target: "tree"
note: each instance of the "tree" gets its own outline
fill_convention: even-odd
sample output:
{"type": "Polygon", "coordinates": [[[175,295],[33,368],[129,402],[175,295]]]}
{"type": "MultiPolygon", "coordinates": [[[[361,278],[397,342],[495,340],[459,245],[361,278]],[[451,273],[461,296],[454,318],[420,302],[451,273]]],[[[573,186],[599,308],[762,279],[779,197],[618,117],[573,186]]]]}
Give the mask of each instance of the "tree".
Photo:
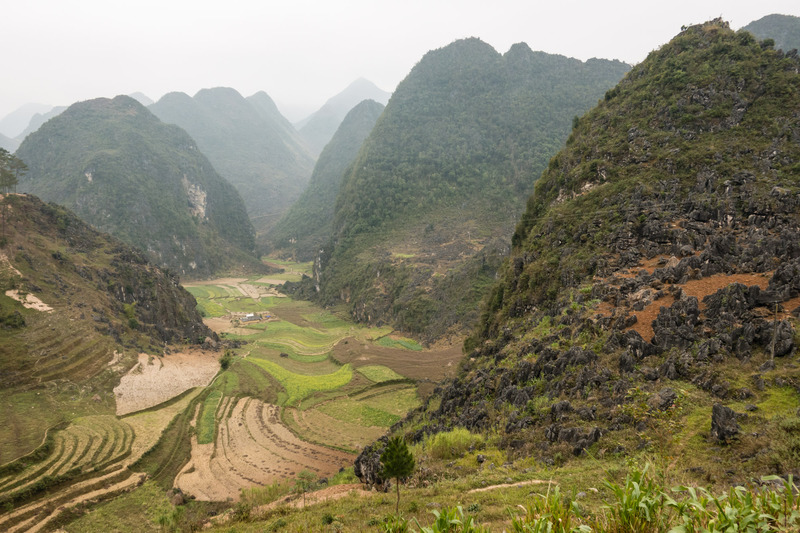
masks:
{"type": "Polygon", "coordinates": [[[386,478],[394,478],[397,492],[396,513],[399,513],[399,502],[400,498],[399,485],[400,481],[408,478],[414,470],[415,464],[413,456],[402,437],[397,436],[390,439],[380,458],[382,466],[381,473],[381,477],[386,478]]]}
{"type": "Polygon", "coordinates": [[[295,482],[294,491],[297,493],[301,493],[303,497],[303,508],[306,508],[306,501],[305,497],[306,493],[313,487],[316,480],[316,474],[308,470],[303,470],[298,473],[295,482]]]}

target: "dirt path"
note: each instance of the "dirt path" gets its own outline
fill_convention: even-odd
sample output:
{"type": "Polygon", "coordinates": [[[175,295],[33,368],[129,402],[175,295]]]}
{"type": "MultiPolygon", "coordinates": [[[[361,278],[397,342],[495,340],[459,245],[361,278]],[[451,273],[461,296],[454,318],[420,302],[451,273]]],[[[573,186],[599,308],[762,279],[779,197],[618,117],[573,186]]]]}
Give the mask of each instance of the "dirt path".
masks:
{"type": "MultiPolygon", "coordinates": [[[[305,498],[305,507],[329,501],[334,501],[352,495],[359,497],[367,497],[375,493],[365,489],[364,484],[356,483],[354,484],[348,484],[336,485],[315,491],[306,493],[305,498]]],[[[264,513],[275,508],[286,505],[287,506],[299,509],[304,507],[302,496],[294,495],[290,495],[269,504],[258,507],[253,511],[257,514],[264,513]]]]}
{"type": "Polygon", "coordinates": [[[174,353],[161,357],[153,357],[146,354],[140,354],[138,363],[126,375],[121,378],[120,383],[114,390],[117,408],[116,414],[120,416],[158,405],[192,388],[208,385],[219,370],[218,354],[214,352],[206,352],[199,350],[191,350],[186,352],[174,353]]]}
{"type": "Polygon", "coordinates": [[[507,484],[501,484],[478,488],[469,490],[467,493],[477,493],[500,489],[508,488],[512,488],[526,486],[530,485],[549,484],[558,484],[551,480],[528,480],[520,482],[507,484]]]}

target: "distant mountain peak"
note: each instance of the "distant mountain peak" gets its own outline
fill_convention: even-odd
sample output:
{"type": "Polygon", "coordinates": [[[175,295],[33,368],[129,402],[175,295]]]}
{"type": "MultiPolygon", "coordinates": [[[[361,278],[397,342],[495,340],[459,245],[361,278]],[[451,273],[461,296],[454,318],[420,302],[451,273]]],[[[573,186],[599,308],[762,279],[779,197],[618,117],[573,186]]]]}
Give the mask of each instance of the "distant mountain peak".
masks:
{"type": "Polygon", "coordinates": [[[355,80],[339,93],[327,100],[321,108],[305,119],[294,125],[296,127],[314,153],[319,154],[325,146],[331,139],[347,113],[363,100],[372,100],[386,106],[391,94],[379,88],[372,82],[363,77],[355,80]]]}

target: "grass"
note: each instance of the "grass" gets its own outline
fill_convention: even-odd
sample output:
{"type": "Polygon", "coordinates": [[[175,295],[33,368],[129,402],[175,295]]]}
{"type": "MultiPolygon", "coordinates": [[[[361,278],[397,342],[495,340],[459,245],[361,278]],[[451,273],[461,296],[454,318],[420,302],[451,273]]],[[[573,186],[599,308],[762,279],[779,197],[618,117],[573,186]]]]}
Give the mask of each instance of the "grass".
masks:
{"type": "Polygon", "coordinates": [[[353,376],[352,367],[348,364],[343,366],[331,374],[316,376],[303,375],[288,371],[278,364],[264,359],[252,358],[251,362],[259,366],[271,374],[285,388],[287,395],[285,405],[294,405],[314,392],[332,390],[343,386],[350,382],[353,376]]]}
{"type": "Polygon", "coordinates": [[[68,532],[80,533],[88,531],[107,531],[128,532],[149,531],[156,532],[161,530],[157,520],[159,516],[172,508],[164,491],[154,481],[148,481],[136,490],[120,496],[98,507],[91,512],[80,517],[62,528],[68,532]]]}
{"type": "Polygon", "coordinates": [[[386,366],[378,365],[368,365],[357,368],[358,373],[359,372],[371,381],[378,383],[395,380],[404,379],[404,377],[386,366]]]}
{"type": "Polygon", "coordinates": [[[197,440],[198,444],[207,444],[213,442],[216,431],[216,412],[223,395],[222,390],[216,389],[211,392],[206,398],[203,404],[200,415],[197,421],[197,440]]]}
{"type": "Polygon", "coordinates": [[[415,351],[421,351],[423,347],[413,340],[408,338],[389,336],[378,338],[377,344],[381,346],[393,348],[402,348],[415,351]]]}

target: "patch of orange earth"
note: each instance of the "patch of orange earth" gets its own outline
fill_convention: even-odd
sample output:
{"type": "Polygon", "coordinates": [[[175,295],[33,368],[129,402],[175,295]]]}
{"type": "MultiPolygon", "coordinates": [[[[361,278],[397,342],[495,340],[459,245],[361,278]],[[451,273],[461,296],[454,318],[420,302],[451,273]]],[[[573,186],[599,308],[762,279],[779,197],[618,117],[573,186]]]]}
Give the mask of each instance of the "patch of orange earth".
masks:
{"type": "MultiPolygon", "coordinates": [[[[759,274],[718,274],[695,280],[690,280],[684,284],[679,285],[685,295],[698,298],[700,311],[705,310],[704,298],[733,283],[740,283],[746,286],[758,285],[762,290],[767,288],[772,273],[759,274]]],[[[646,341],[651,341],[655,335],[651,324],[658,315],[662,306],[670,307],[675,300],[670,296],[653,302],[640,311],[634,313],[637,317],[637,323],[628,328],[638,332],[646,341]]]]}
{"type": "Polygon", "coordinates": [[[651,341],[654,336],[654,331],[652,323],[657,317],[660,311],[661,307],[669,307],[674,303],[675,299],[672,295],[668,295],[652,302],[642,310],[634,313],[637,317],[637,322],[627,329],[633,330],[639,333],[645,341],[651,341]]]}

